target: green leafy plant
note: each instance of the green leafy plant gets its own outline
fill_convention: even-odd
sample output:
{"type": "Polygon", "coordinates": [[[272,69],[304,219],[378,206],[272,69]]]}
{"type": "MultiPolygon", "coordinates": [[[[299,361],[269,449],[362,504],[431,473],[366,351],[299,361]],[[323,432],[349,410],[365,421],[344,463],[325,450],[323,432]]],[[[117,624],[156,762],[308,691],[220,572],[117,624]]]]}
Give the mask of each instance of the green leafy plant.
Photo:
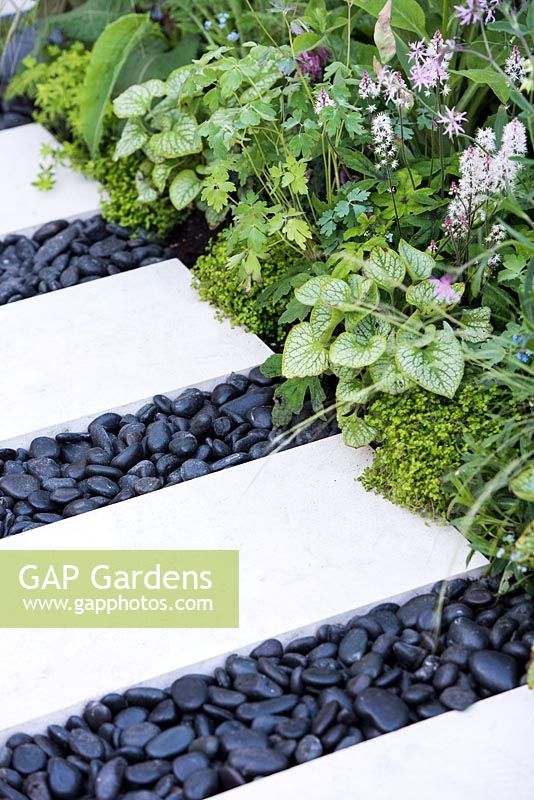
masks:
{"type": "Polygon", "coordinates": [[[263,272],[263,287],[255,284],[249,292],[244,292],[240,285],[238,273],[228,267],[228,254],[226,238],[223,233],[211,246],[209,252],[199,258],[192,270],[195,277],[195,285],[202,299],[215,305],[221,317],[228,317],[234,324],[243,326],[252,332],[263,337],[272,345],[281,341],[287,330],[287,326],[277,321],[285,309],[285,300],[271,295],[263,303],[260,299],[260,294],[276,282],[279,277],[289,271],[300,271],[303,267],[302,261],[292,252],[281,246],[272,250],[270,259],[265,262],[263,272]]]}

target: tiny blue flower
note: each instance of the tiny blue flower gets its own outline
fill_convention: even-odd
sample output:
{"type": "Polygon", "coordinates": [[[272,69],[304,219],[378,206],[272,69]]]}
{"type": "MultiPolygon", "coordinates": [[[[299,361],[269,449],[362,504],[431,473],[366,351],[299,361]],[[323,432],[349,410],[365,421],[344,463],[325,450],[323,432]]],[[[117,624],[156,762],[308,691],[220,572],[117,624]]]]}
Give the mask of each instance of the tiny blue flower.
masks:
{"type": "Polygon", "coordinates": [[[502,558],[505,554],[505,549],[501,547],[497,552],[496,555],[497,558],[502,558]]]}
{"type": "Polygon", "coordinates": [[[524,337],[522,335],[518,334],[514,334],[512,337],[512,341],[513,343],[517,343],[522,341],[524,337]]]}
{"type": "Polygon", "coordinates": [[[236,31],[232,31],[232,32],[228,34],[227,39],[228,41],[233,42],[238,41],[239,39],[239,33],[236,31]]]}
{"type": "Polygon", "coordinates": [[[226,25],[228,21],[229,17],[229,13],[219,13],[217,17],[218,21],[219,28],[223,29],[226,25]]]}
{"type": "Polygon", "coordinates": [[[211,20],[205,20],[203,25],[205,30],[210,30],[212,24],[211,20]]]}

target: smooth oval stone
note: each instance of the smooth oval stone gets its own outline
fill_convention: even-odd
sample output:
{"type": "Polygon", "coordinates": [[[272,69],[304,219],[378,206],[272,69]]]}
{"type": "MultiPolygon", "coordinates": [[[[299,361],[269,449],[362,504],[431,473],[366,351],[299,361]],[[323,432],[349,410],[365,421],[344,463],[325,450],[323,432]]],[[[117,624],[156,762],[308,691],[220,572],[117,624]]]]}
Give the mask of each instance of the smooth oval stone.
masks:
{"type": "Polygon", "coordinates": [[[379,653],[371,652],[364,655],[360,660],[351,666],[350,671],[351,676],[356,676],[362,674],[368,675],[375,680],[382,672],[384,663],[383,658],[379,653]]]}
{"type": "Polygon", "coordinates": [[[269,658],[281,658],[283,654],[283,646],[278,639],[268,639],[257,646],[251,653],[251,657],[257,659],[262,657],[269,658]]]}
{"type": "Polygon", "coordinates": [[[433,594],[423,594],[412,598],[402,605],[396,612],[398,618],[405,627],[411,628],[415,627],[420,613],[424,610],[429,609],[434,610],[438,603],[438,598],[433,594]]]}
{"type": "Polygon", "coordinates": [[[276,683],[264,675],[257,673],[247,674],[237,676],[234,682],[234,686],[235,690],[241,692],[250,700],[266,700],[277,697],[283,694],[282,688],[276,683]]]}
{"type": "Polygon", "coordinates": [[[70,732],[69,739],[69,745],[73,753],[80,756],[86,760],[99,759],[103,758],[105,750],[103,741],[95,734],[83,728],[76,728],[70,732]]]}
{"type": "Polygon", "coordinates": [[[516,660],[510,655],[488,650],[482,650],[472,654],[469,660],[469,665],[473,676],[478,684],[494,692],[502,692],[514,688],[518,685],[519,677],[519,666],[516,660]]]}
{"type": "Polygon", "coordinates": [[[148,425],[146,433],[146,443],[148,450],[152,453],[160,453],[165,452],[171,440],[172,432],[170,427],[166,422],[159,420],[148,425]]]}
{"type": "Polygon", "coordinates": [[[476,695],[470,688],[462,686],[456,685],[447,688],[440,694],[439,699],[440,703],[447,709],[460,711],[464,710],[478,700],[476,695]]]}
{"type": "Polygon", "coordinates": [[[226,414],[236,416],[244,420],[247,413],[254,408],[261,406],[269,405],[272,400],[274,392],[274,387],[263,387],[254,392],[250,391],[224,404],[219,408],[226,414]]]}
{"type": "Polygon", "coordinates": [[[164,731],[151,740],[145,747],[145,751],[150,758],[159,759],[165,759],[174,757],[183,753],[189,746],[195,737],[194,730],[188,725],[179,725],[164,731]]]}
{"type": "Polygon", "coordinates": [[[112,459],[111,466],[119,469],[125,472],[133,467],[143,459],[144,455],[143,446],[139,443],[133,443],[127,447],[112,459]]]}
{"type": "Polygon", "coordinates": [[[188,459],[181,465],[180,472],[183,482],[204,476],[210,473],[211,470],[209,465],[198,459],[188,459]]]}
{"type": "Polygon", "coordinates": [[[116,714],[114,720],[114,724],[118,727],[126,729],[139,724],[147,720],[148,712],[146,708],[132,706],[128,708],[121,708],[116,714]]]}
{"type": "Polygon", "coordinates": [[[423,648],[403,642],[397,642],[393,644],[392,650],[399,665],[403,668],[412,671],[416,669],[421,665],[427,654],[427,653],[423,648]]]}
{"type": "Polygon", "coordinates": [[[336,670],[328,668],[323,668],[319,666],[313,666],[302,671],[302,680],[307,684],[316,688],[321,688],[338,685],[342,679],[341,673],[336,670]]]}
{"type": "Polygon", "coordinates": [[[96,510],[99,506],[95,498],[85,499],[87,498],[82,498],[72,501],[64,508],[63,513],[65,517],[70,517],[96,510]]]}
{"type": "Polygon", "coordinates": [[[243,728],[225,731],[220,737],[222,747],[227,754],[237,749],[250,748],[264,748],[268,747],[268,742],[266,734],[260,731],[243,728]]]}
{"type": "Polygon", "coordinates": [[[179,782],[183,784],[188,777],[195,772],[209,766],[209,759],[203,752],[193,752],[179,756],[173,761],[172,767],[174,775],[179,782]]]}
{"type": "Polygon", "coordinates": [[[361,659],[367,649],[368,639],[368,633],[362,628],[355,628],[350,629],[339,645],[339,657],[343,663],[349,666],[361,659]]]}
{"type": "Polygon", "coordinates": [[[384,733],[396,730],[407,724],[409,720],[409,709],[402,699],[381,688],[369,687],[357,696],[355,703],[355,708],[358,714],[367,722],[384,733]]]}
{"type": "Polygon", "coordinates": [[[201,410],[205,402],[204,394],[198,389],[188,389],[172,402],[172,411],[176,416],[183,417],[190,419],[201,410]]]}
{"type": "Polygon", "coordinates": [[[293,718],[291,719],[287,719],[277,724],[275,729],[277,735],[287,739],[300,739],[308,732],[310,725],[308,718],[293,718]]]}
{"type": "Polygon", "coordinates": [[[418,715],[421,719],[429,719],[444,713],[448,710],[437,700],[432,700],[417,706],[416,711],[418,715]]]}
{"type": "Polygon", "coordinates": [[[179,721],[179,713],[172,698],[167,698],[156,705],[152,710],[147,720],[161,726],[171,725],[179,721]]]}
{"type": "Polygon", "coordinates": [[[45,754],[41,748],[34,744],[23,744],[14,749],[12,757],[12,768],[24,776],[41,770],[46,766],[47,758],[45,754]]]}
{"type": "Polygon", "coordinates": [[[420,683],[418,684],[414,684],[408,688],[402,693],[401,697],[409,706],[417,706],[434,698],[435,694],[434,688],[426,684],[420,683]]]}
{"type": "Polygon", "coordinates": [[[285,695],[269,700],[245,703],[238,707],[236,714],[238,719],[246,722],[250,722],[258,716],[284,714],[290,712],[294,709],[299,700],[298,696],[294,694],[285,695]]]}
{"type": "Polygon", "coordinates": [[[183,711],[194,711],[200,708],[208,699],[208,688],[205,682],[199,678],[192,676],[185,676],[176,680],[172,685],[171,690],[171,694],[176,705],[183,711]]]}
{"type": "Polygon", "coordinates": [[[224,708],[233,709],[235,708],[247,700],[246,696],[242,693],[234,690],[216,686],[210,686],[208,689],[209,698],[212,704],[224,708]]]}
{"type": "Polygon", "coordinates": [[[251,461],[253,457],[248,453],[233,453],[210,464],[212,472],[216,472],[251,461]]]}
{"type": "Polygon", "coordinates": [[[295,752],[295,760],[298,765],[315,759],[323,755],[323,746],[320,739],[316,736],[310,734],[303,737],[300,741],[295,752]]]}
{"type": "Polygon", "coordinates": [[[121,746],[131,746],[143,748],[149,742],[161,733],[160,728],[153,723],[144,721],[127,727],[121,734],[120,741],[121,746]]]}
{"type": "Polygon", "coordinates": [[[251,778],[270,775],[285,769],[288,767],[288,758],[283,754],[274,750],[260,749],[254,748],[235,749],[229,756],[228,763],[245,777],[251,778]]]}
{"type": "Polygon", "coordinates": [[[10,766],[12,756],[12,752],[13,752],[11,748],[3,745],[0,749],[0,768],[6,768],[10,766]]]}
{"type": "Polygon", "coordinates": [[[73,800],[80,795],[82,787],[82,776],[79,770],[74,765],[62,758],[56,757],[49,759],[47,766],[49,786],[53,796],[61,800],[73,800]]]}
{"type": "Polygon", "coordinates": [[[60,454],[60,447],[56,440],[50,437],[37,437],[30,443],[29,453],[32,459],[37,458],[35,459],[47,457],[53,459],[59,458],[60,454]]]}
{"type": "Polygon", "coordinates": [[[47,772],[39,771],[27,777],[24,782],[22,788],[23,791],[30,800],[51,800],[51,794],[48,785],[48,781],[47,772]]]}
{"type": "Polygon", "coordinates": [[[128,766],[125,771],[126,780],[130,783],[137,786],[147,786],[156,783],[162,777],[171,771],[171,764],[165,760],[155,759],[154,760],[146,761],[128,766]]]}
{"type": "Polygon", "coordinates": [[[217,405],[221,405],[239,396],[241,393],[238,388],[237,388],[231,384],[225,383],[221,383],[214,388],[211,394],[211,401],[217,405]]]}
{"type": "Polygon", "coordinates": [[[93,701],[87,704],[84,710],[83,716],[93,732],[97,732],[99,727],[104,724],[111,721],[112,717],[112,713],[108,707],[102,703],[93,701]]]}
{"type": "Polygon", "coordinates": [[[135,483],[134,488],[135,494],[140,495],[147,494],[159,490],[162,486],[162,482],[160,478],[152,477],[139,477],[135,483]]]}
{"type": "Polygon", "coordinates": [[[489,631],[466,617],[458,617],[453,620],[449,627],[447,638],[447,645],[457,644],[472,650],[479,650],[487,648],[489,644],[489,631]]]}
{"type": "Polygon", "coordinates": [[[168,699],[168,695],[162,690],[158,688],[148,687],[135,687],[128,690],[124,693],[124,697],[130,705],[152,709],[164,700],[168,699]]]}
{"type": "Polygon", "coordinates": [[[81,498],[82,494],[81,490],[77,487],[61,487],[53,490],[50,494],[50,499],[53,503],[61,505],[66,505],[71,503],[79,498],[81,498]]]}
{"type": "Polygon", "coordinates": [[[0,490],[17,500],[26,500],[32,492],[37,491],[40,487],[40,482],[33,476],[25,474],[9,474],[0,478],[0,490]]]}
{"type": "Polygon", "coordinates": [[[115,497],[119,491],[119,487],[115,482],[104,476],[97,476],[88,478],[87,485],[91,492],[94,494],[109,498],[115,497]]]}
{"type": "Polygon", "coordinates": [[[13,769],[9,768],[2,768],[0,771],[0,782],[4,781],[7,785],[16,789],[20,789],[23,783],[21,775],[13,769]]]}
{"type": "Polygon", "coordinates": [[[47,457],[32,459],[26,462],[27,472],[41,482],[48,479],[60,477],[61,473],[60,467],[53,459],[47,457]]]}
{"type": "Polygon", "coordinates": [[[456,683],[459,673],[459,669],[457,665],[451,662],[443,663],[436,671],[433,678],[433,685],[437,691],[442,691],[456,683]]]}
{"type": "Polygon", "coordinates": [[[99,771],[95,780],[95,793],[97,800],[115,800],[119,794],[121,789],[123,779],[128,763],[124,758],[114,758],[106,763],[99,771]]]}
{"type": "Polygon", "coordinates": [[[219,780],[217,771],[210,768],[205,768],[195,772],[188,776],[183,785],[183,792],[184,800],[202,800],[213,796],[217,791],[219,787],[219,780]]]}

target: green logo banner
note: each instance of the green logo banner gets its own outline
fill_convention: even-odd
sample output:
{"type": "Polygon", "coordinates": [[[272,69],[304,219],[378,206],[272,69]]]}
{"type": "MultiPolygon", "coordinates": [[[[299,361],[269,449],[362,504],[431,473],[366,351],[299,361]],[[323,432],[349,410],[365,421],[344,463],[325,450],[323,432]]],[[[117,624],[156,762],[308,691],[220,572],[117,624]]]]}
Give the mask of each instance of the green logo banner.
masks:
{"type": "Polygon", "coordinates": [[[4,551],[0,558],[0,628],[234,628],[239,626],[239,552],[230,550],[176,551],[106,551],[77,550],[73,551],[4,551]]]}

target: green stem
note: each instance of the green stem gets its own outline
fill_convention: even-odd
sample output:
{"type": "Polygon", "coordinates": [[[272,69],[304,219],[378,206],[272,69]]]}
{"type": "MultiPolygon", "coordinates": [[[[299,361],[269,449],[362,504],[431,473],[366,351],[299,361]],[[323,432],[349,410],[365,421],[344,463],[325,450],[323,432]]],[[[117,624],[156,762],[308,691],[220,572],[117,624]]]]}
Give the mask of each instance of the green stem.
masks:
{"type": "Polygon", "coordinates": [[[404,136],[403,117],[402,110],[403,109],[399,108],[399,115],[401,134],[401,152],[404,163],[408,171],[413,190],[415,191],[416,187],[412,172],[408,163],[405,147],[404,140],[404,136]]]}
{"type": "Polygon", "coordinates": [[[442,5],[442,33],[444,38],[447,38],[447,33],[449,22],[449,0],[443,0],[442,5]]]}

